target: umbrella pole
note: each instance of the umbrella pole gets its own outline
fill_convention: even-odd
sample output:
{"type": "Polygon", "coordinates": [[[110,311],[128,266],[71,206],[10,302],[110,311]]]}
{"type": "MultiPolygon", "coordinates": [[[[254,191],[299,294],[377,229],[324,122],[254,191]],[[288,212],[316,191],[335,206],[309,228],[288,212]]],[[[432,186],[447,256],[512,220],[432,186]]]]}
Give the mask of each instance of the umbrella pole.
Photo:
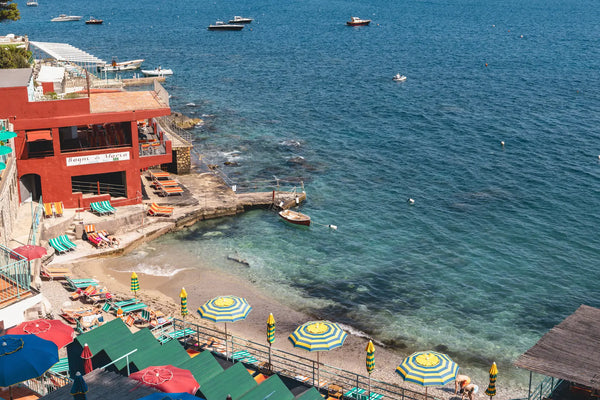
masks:
{"type": "Polygon", "coordinates": [[[426,394],[425,400],[427,400],[428,397],[427,392],[428,389],[426,385],[425,388],[425,396],[426,394]]]}
{"type": "Polygon", "coordinates": [[[225,356],[227,361],[228,359],[228,340],[227,329],[227,325],[225,321],[225,343],[226,351],[225,356]]]}
{"type": "Polygon", "coordinates": [[[319,388],[320,378],[320,367],[319,356],[319,352],[317,352],[317,382],[315,386],[318,388],[319,388]]]}
{"type": "Polygon", "coordinates": [[[370,399],[371,393],[371,382],[370,375],[371,375],[369,372],[368,377],[368,399],[370,399]]]}
{"type": "Polygon", "coordinates": [[[271,349],[272,344],[270,342],[269,345],[269,352],[268,356],[269,370],[272,371],[271,360],[271,353],[272,347],[271,349]]]}
{"type": "Polygon", "coordinates": [[[9,386],[9,396],[10,400],[13,400],[12,386],[13,385],[9,386]]]}

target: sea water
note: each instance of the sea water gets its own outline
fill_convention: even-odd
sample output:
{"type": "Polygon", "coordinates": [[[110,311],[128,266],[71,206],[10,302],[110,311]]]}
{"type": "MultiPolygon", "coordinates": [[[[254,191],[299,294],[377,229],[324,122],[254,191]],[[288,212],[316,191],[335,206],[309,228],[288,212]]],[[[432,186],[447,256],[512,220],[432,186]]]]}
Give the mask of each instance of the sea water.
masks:
{"type": "Polygon", "coordinates": [[[21,7],[22,20],[0,25],[2,33],[28,34],[31,41],[67,42],[108,61],[144,58],[147,69],[159,66],[175,71],[164,84],[171,95],[171,109],[206,120],[204,126],[193,130],[195,149],[207,163],[216,164],[240,187],[264,188],[276,178],[304,184],[309,200],[300,208],[317,223],[307,230],[282,223],[272,211],[252,211],[239,216],[200,223],[190,229],[163,237],[130,257],[138,260],[142,269],[162,275],[202,263],[246,275],[279,300],[323,318],[339,321],[406,352],[435,348],[448,352],[464,368],[487,370],[492,360],[502,366],[505,381],[523,387],[526,374],[511,369],[512,362],[551,328],[583,304],[600,307],[600,237],[597,233],[600,225],[600,49],[600,3],[594,0],[406,1],[387,0],[170,2],[159,0],[83,2],[41,0],[38,8],[21,7]],[[241,32],[211,32],[205,28],[218,19],[227,20],[236,14],[256,18],[241,32]],[[103,18],[105,24],[91,27],[80,22],[50,23],[51,18],[63,13],[103,18]],[[344,25],[351,15],[374,20],[370,26],[354,28],[344,25]],[[250,268],[232,268],[228,254],[248,261],[250,268]],[[408,76],[402,84],[391,80],[397,72],[408,76]],[[181,255],[175,263],[170,254],[181,255]]]}

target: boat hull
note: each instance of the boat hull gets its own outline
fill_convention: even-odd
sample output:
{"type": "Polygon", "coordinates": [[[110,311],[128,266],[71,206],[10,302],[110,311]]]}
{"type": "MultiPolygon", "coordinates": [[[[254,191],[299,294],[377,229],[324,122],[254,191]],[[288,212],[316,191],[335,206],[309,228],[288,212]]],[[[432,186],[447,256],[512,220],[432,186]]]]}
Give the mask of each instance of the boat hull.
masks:
{"type": "Polygon", "coordinates": [[[345,23],[349,26],[365,26],[369,25],[371,21],[370,20],[368,21],[355,22],[349,21],[345,23]]]}
{"type": "Polygon", "coordinates": [[[161,71],[155,70],[143,70],[141,71],[143,75],[152,77],[153,76],[161,77],[162,76],[172,75],[173,74],[172,70],[168,69],[164,69],[166,70],[159,70],[161,71]]]}
{"type": "Polygon", "coordinates": [[[279,216],[285,221],[295,225],[310,226],[311,222],[310,217],[306,215],[301,213],[288,210],[284,210],[279,212],[279,216]]]}
{"type": "Polygon", "coordinates": [[[143,58],[139,60],[135,60],[117,63],[113,66],[114,65],[109,64],[103,67],[99,68],[100,71],[111,72],[133,70],[139,69],[144,61],[143,58]]]}
{"type": "Polygon", "coordinates": [[[228,21],[230,25],[231,24],[247,24],[252,23],[253,19],[249,18],[243,18],[235,19],[235,18],[233,19],[228,21]]]}
{"type": "Polygon", "coordinates": [[[229,24],[226,24],[222,25],[210,25],[207,30],[222,30],[239,31],[243,29],[245,25],[229,24]]]}
{"type": "Polygon", "coordinates": [[[89,24],[98,25],[103,23],[103,20],[88,20],[84,22],[87,24],[89,24]]]}

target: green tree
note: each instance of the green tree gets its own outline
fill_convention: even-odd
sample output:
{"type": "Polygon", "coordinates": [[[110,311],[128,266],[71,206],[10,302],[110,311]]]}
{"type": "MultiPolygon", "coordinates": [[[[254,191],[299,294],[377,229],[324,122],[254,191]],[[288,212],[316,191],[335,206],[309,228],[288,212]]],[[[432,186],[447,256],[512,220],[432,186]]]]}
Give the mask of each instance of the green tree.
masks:
{"type": "Polygon", "coordinates": [[[0,47],[0,69],[15,68],[26,68],[30,66],[28,61],[31,56],[31,52],[23,48],[12,45],[13,46],[4,46],[0,47]]]}
{"type": "Polygon", "coordinates": [[[17,4],[12,2],[14,0],[0,0],[0,22],[9,21],[16,21],[20,19],[20,13],[17,4]]]}

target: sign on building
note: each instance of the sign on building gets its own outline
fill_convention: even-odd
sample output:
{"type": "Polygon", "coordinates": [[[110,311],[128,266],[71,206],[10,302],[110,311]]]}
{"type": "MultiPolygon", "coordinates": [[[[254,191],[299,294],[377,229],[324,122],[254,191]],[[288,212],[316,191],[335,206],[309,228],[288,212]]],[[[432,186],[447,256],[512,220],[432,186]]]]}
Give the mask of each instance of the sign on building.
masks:
{"type": "Polygon", "coordinates": [[[84,156],[74,157],[70,157],[66,158],[66,166],[74,166],[92,164],[110,162],[121,161],[125,161],[130,159],[130,153],[127,151],[123,152],[111,153],[84,156]]]}

